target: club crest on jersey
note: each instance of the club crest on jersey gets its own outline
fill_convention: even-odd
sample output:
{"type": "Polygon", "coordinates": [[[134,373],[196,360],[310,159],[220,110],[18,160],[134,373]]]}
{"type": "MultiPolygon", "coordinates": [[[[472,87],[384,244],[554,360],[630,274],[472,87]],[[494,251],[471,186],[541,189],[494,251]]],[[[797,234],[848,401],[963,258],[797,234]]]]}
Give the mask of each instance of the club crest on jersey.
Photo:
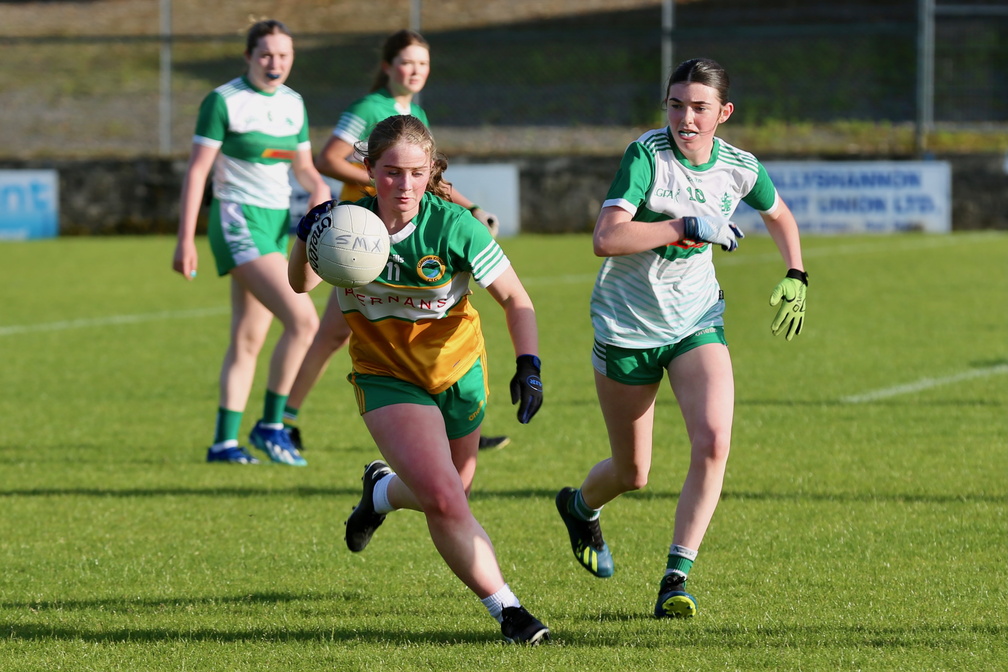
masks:
{"type": "Polygon", "coordinates": [[[720,206],[722,214],[728,217],[733,210],[735,206],[733,201],[729,194],[726,193],[722,196],[720,206]]]}
{"type": "Polygon", "coordinates": [[[419,260],[416,267],[418,275],[423,279],[429,282],[436,282],[442,278],[446,270],[444,262],[437,255],[427,255],[419,260]]]}

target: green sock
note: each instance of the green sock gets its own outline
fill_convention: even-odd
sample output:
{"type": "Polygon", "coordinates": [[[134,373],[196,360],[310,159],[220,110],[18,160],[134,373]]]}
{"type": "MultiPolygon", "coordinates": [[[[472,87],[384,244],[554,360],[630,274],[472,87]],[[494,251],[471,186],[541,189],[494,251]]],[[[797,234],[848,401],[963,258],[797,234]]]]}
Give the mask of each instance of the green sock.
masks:
{"type": "Polygon", "coordinates": [[[583,520],[590,521],[599,518],[601,509],[594,509],[587,505],[584,500],[580,487],[571,499],[568,507],[571,513],[583,520]]]}
{"type": "Polygon", "coordinates": [[[677,545],[671,545],[667,560],[666,573],[675,573],[687,576],[694,563],[698,551],[677,545]]]}
{"type": "Polygon", "coordinates": [[[285,405],[283,413],[283,421],[285,425],[292,426],[297,424],[299,409],[286,405],[285,405]]]}
{"type": "Polygon", "coordinates": [[[218,409],[214,438],[214,444],[219,444],[225,441],[233,441],[237,442],[238,435],[243,415],[242,411],[235,411],[226,409],[222,407],[218,409]]]}
{"type": "Polygon", "coordinates": [[[270,424],[282,424],[285,406],[288,396],[277,394],[267,389],[265,397],[264,408],[262,422],[270,424]]]}

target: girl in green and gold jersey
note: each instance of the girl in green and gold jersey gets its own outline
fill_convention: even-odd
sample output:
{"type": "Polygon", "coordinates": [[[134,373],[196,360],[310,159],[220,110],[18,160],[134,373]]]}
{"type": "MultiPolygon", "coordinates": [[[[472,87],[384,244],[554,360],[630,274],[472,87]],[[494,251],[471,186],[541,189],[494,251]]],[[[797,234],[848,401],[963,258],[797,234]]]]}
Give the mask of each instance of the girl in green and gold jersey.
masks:
{"type": "MultiPolygon", "coordinates": [[[[391,235],[389,261],[384,272],[371,283],[351,289],[335,288],[334,293],[352,331],[349,348],[353,369],[348,378],[355,388],[360,414],[385,461],[377,460],[365,467],[363,496],[346,523],[346,542],[351,551],[361,552],[387,514],[396,509],[413,509],[424,513],[433,543],[451,570],[482,601],[509,641],[535,644],[548,638],[548,628],[525,610],[505,583],[490,538],[469,509],[468,496],[475,475],[479,436],[487,399],[487,362],[479,315],[469,300],[469,280],[484,288],[503,308],[516,355],[516,373],[511,382],[512,401],[519,404],[518,420],[527,424],[543,402],[534,306],[505,254],[486,229],[468,210],[447,200],[448,186],[441,177],[446,163],[437,153],[432,136],[420,119],[410,115],[396,115],[379,122],[369,137],[364,164],[377,193],[355,202],[379,215],[391,235]]],[[[290,259],[290,284],[298,291],[308,291],[321,281],[309,267],[305,243],[316,220],[328,216],[328,203],[310,210],[301,221],[290,259]]]]}
{"type": "MultiPolygon", "coordinates": [[[[375,192],[356,147],[365,147],[367,138],[378,122],[391,116],[412,115],[429,127],[426,112],[413,100],[426,84],[430,70],[430,47],[425,38],[416,31],[402,29],[388,36],[382,46],[380,63],[369,93],[352,103],[342,114],[329,139],[316,158],[315,163],[321,174],[341,180],[344,185],[339,200],[355,200],[375,192]]],[[[300,410],[311,390],[325,371],[333,355],[347,343],[351,333],[334,293],[330,298],[322,316],[319,329],[292,387],[285,412],[285,421],[294,446],[302,447],[301,430],[297,422],[300,410]]],[[[448,195],[449,200],[466,208],[496,236],[499,225],[496,216],[482,209],[453,188],[448,195]]],[[[510,441],[506,436],[480,436],[480,449],[503,447],[510,441]]]]}

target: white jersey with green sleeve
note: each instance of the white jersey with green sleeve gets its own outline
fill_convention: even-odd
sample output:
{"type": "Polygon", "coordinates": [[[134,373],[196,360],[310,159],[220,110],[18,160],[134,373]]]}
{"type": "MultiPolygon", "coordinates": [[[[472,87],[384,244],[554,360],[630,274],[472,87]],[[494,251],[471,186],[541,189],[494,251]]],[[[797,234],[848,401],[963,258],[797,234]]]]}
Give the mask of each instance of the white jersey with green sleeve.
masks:
{"type": "Polygon", "coordinates": [[[425,126],[429,126],[426,114],[420,106],[411,102],[408,108],[400,106],[387,89],[383,88],[372,92],[352,103],[342,114],[332,134],[352,145],[368,138],[375,125],[388,117],[407,114],[414,116],[421,120],[425,126]]]}
{"type": "Polygon", "coordinates": [[[215,88],[201,104],[193,142],[220,150],[214,165],[213,178],[213,195],[217,200],[286,211],[290,204],[291,188],[288,176],[291,164],[299,149],[310,149],[309,130],[306,110],[301,96],[284,84],[271,94],[256,90],[243,75],[215,88]]]}
{"type": "MultiPolygon", "coordinates": [[[[635,350],[674,344],[701,329],[723,325],[724,304],[713,266],[711,244],[682,242],[638,253],[604,258],[591,295],[591,315],[596,341],[635,350]]],[[[669,128],[650,130],[628,146],[602,207],[616,206],[630,212],[634,221],[655,222],[682,217],[713,215],[729,218],[742,200],[760,212],[772,212],[778,205],[778,193],[764,168],[754,156],[715,137],[711,159],[705,164],[692,167],[676,146],[669,128]]]]}

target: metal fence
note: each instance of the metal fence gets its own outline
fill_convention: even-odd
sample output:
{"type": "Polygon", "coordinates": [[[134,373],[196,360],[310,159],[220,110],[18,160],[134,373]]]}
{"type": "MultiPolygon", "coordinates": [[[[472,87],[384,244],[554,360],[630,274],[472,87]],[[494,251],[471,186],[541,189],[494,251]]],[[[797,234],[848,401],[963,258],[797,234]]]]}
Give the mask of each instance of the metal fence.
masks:
{"type": "MultiPolygon", "coordinates": [[[[663,30],[662,2],[630,10],[578,14],[546,20],[507,22],[480,28],[423,31],[432,46],[432,74],[421,100],[435,128],[465,131],[476,137],[505,129],[511,151],[522,151],[523,128],[609,128],[646,127],[661,124],[662,50],[671,47],[673,60],[704,55],[720,61],[732,76],[736,123],[865,121],[912,124],[921,120],[921,92],[931,85],[927,122],[937,125],[1008,126],[1008,0],[936,3],[932,0],[849,0],[843,3],[790,0],[695,0],[676,3],[672,31],[663,30]],[[922,6],[933,12],[933,42],[924,42],[928,25],[922,21],[922,6]]],[[[198,105],[209,90],[241,72],[243,41],[238,34],[147,36],[6,35],[0,20],[0,39],[7,66],[0,74],[2,154],[13,158],[94,155],[186,155],[198,105]],[[164,54],[171,53],[170,68],[164,68],[164,54]]],[[[304,95],[316,138],[327,136],[342,110],[368,88],[384,33],[343,33],[329,29],[317,32],[295,30],[297,62],[289,84],[304,95]]]]}

